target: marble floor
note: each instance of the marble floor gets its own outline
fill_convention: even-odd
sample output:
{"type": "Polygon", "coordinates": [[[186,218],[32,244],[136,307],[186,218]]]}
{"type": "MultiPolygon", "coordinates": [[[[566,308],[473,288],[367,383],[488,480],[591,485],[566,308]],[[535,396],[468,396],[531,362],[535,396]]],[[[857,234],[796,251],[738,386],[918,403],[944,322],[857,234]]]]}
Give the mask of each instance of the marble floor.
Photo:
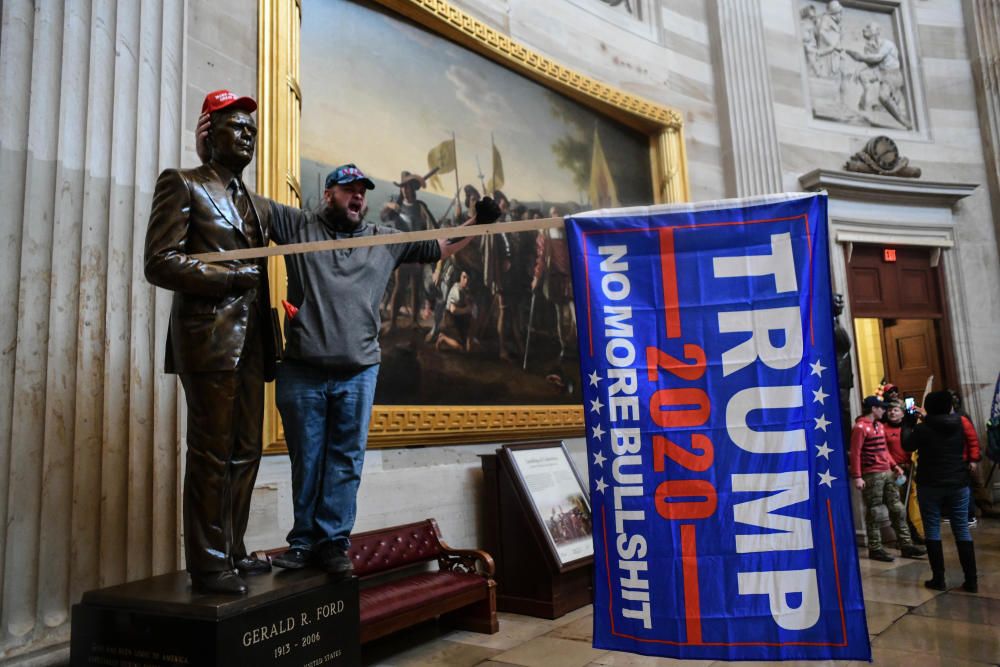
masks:
{"type": "MultiPolygon", "coordinates": [[[[870,561],[862,550],[860,560],[874,664],[910,667],[1000,665],[1000,519],[979,519],[979,526],[973,530],[979,571],[979,593],[974,595],[952,590],[943,593],[926,589],[922,581],[930,576],[926,560],[897,559],[893,564],[870,561]]],[[[592,609],[589,605],[553,621],[501,612],[499,633],[492,635],[442,630],[433,623],[419,626],[364,646],[364,662],[368,667],[490,667],[518,666],[529,667],[651,667],[663,665],[708,665],[721,663],[660,659],[591,648],[592,609]]],[[[948,585],[959,586],[963,578],[949,531],[944,542],[948,585]]]]}

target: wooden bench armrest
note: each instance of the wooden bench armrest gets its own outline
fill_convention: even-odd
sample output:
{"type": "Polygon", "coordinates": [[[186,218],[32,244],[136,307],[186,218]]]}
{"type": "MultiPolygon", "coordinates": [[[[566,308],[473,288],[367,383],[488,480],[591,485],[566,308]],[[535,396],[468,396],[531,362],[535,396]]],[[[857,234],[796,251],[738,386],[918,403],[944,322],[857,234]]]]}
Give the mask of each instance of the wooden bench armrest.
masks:
{"type": "Polygon", "coordinates": [[[453,549],[443,542],[439,542],[444,552],[438,558],[439,570],[479,574],[492,579],[495,573],[495,565],[492,556],[485,551],[474,549],[453,549]]]}

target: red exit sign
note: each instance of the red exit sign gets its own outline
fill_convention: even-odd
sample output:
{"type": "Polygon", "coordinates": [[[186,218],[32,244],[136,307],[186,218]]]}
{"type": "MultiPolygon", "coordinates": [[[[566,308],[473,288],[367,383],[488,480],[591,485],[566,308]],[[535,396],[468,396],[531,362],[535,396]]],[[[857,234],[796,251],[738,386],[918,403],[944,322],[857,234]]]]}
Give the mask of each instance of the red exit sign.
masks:
{"type": "Polygon", "coordinates": [[[896,249],[890,248],[884,248],[883,253],[884,261],[892,263],[897,261],[896,249]]]}

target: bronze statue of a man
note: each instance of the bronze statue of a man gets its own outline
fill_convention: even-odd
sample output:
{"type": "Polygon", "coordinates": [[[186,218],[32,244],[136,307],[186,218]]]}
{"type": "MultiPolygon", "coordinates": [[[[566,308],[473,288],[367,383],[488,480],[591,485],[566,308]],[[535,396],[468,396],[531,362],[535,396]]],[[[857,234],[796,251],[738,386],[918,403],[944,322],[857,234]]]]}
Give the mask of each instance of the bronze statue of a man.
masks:
{"type": "Polygon", "coordinates": [[[145,244],[145,274],[150,283],[174,291],[166,348],[166,372],[180,374],[188,408],[186,468],[183,497],[183,514],[186,563],[195,591],[244,595],[248,588],[241,576],[269,571],[269,563],[248,556],[243,540],[261,454],[264,384],[275,376],[275,355],[266,267],[264,260],[210,264],[192,258],[193,254],[267,246],[268,226],[259,213],[265,202],[246,190],[240,176],[254,154],[257,130],[253,116],[257,103],[222,89],[206,96],[202,111],[212,118],[209,134],[210,161],[191,170],[168,169],[161,174],[156,185],[145,244]]]}
{"type": "Polygon", "coordinates": [[[834,320],[834,344],[836,353],[838,381],[839,383],[840,415],[842,430],[842,436],[846,453],[849,449],[850,435],[853,428],[853,422],[851,418],[850,395],[854,386],[853,365],[851,355],[852,342],[849,334],[839,319],[844,310],[844,296],[836,292],[833,296],[834,320]]]}

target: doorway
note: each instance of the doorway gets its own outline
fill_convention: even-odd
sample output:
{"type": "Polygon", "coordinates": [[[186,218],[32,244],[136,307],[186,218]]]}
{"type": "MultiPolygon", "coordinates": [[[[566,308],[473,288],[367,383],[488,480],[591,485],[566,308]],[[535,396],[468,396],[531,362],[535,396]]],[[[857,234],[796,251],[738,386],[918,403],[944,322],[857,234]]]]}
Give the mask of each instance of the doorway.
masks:
{"type": "Polygon", "coordinates": [[[931,379],[931,391],[943,388],[942,366],[937,329],[938,321],[930,319],[899,319],[855,318],[854,324],[862,396],[874,395],[881,385],[888,381],[899,387],[901,397],[914,399],[920,403],[931,379]]]}
{"type": "Polygon", "coordinates": [[[848,285],[860,382],[856,389],[861,397],[874,394],[886,380],[898,386],[902,397],[912,397],[920,404],[930,381],[930,391],[954,386],[954,372],[940,267],[933,265],[931,249],[912,247],[885,248],[881,246],[857,244],[848,251],[848,285]]]}

